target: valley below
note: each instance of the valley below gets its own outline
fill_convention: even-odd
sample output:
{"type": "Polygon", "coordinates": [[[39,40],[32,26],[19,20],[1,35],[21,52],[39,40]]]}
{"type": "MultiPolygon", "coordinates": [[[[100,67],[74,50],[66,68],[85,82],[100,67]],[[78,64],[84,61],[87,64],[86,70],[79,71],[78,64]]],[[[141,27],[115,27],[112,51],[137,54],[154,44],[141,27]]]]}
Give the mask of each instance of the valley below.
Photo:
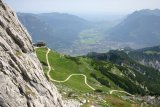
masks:
{"type": "Polygon", "coordinates": [[[110,50],[114,49],[118,49],[122,48],[129,47],[133,49],[137,49],[159,45],[160,37],[159,38],[160,30],[160,23],[160,10],[157,9],[153,10],[146,9],[138,11],[137,11],[130,14],[120,19],[116,18],[114,20],[94,21],[90,21],[82,18],[78,16],[64,13],[56,13],[58,12],[48,13],[35,14],[29,13],[17,13],[19,19],[22,23],[27,29],[31,35],[34,43],[44,41],[50,48],[59,52],[65,54],[73,56],[84,55],[90,52],[101,52],[99,53],[107,52],[110,50]]]}

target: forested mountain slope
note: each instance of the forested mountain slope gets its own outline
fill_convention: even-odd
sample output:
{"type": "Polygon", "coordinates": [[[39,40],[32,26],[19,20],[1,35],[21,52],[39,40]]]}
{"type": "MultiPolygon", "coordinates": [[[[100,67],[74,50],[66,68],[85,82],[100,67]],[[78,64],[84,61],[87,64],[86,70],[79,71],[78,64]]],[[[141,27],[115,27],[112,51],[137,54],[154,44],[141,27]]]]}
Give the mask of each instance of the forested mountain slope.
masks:
{"type": "Polygon", "coordinates": [[[160,37],[160,10],[158,9],[153,10],[145,9],[147,10],[142,10],[133,12],[132,14],[128,15],[128,17],[119,24],[117,26],[113,27],[109,33],[109,38],[112,38],[112,40],[127,42],[135,43],[136,44],[144,46],[142,47],[148,46],[152,46],[159,45],[160,37]]]}

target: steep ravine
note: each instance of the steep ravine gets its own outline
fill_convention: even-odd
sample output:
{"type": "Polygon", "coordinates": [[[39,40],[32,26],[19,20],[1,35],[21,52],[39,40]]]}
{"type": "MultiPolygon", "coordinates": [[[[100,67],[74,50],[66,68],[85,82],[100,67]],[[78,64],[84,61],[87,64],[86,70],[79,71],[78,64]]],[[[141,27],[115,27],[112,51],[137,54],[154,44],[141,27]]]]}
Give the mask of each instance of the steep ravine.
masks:
{"type": "MultiPolygon", "coordinates": [[[[31,38],[27,31],[26,30],[20,23],[15,13],[1,0],[0,1],[0,107],[64,107],[64,105],[61,99],[61,97],[56,88],[52,83],[48,82],[45,76],[44,75],[42,67],[35,53],[35,51],[33,47],[31,38]]],[[[69,104],[68,107],[70,106],[69,104]]]]}

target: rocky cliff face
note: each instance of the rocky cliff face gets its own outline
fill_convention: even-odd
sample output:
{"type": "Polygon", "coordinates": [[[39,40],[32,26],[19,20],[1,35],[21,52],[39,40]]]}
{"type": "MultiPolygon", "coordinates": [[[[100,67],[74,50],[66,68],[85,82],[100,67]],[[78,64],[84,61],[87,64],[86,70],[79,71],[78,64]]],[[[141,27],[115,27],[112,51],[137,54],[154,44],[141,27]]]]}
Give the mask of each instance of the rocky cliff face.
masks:
{"type": "Polygon", "coordinates": [[[160,46],[153,46],[155,47],[150,47],[136,50],[129,52],[129,53],[128,55],[134,60],[142,64],[143,65],[150,67],[155,68],[155,69],[160,71],[160,46]]]}
{"type": "Polygon", "coordinates": [[[147,60],[143,59],[142,59],[138,61],[140,62],[140,63],[144,65],[149,66],[155,68],[155,69],[160,71],[160,60],[154,59],[145,61],[147,60]]]}
{"type": "Polygon", "coordinates": [[[57,91],[56,87],[49,83],[45,77],[40,63],[35,54],[31,39],[29,35],[19,22],[15,13],[7,6],[0,0],[0,107],[62,107],[63,105],[60,96],[57,91]]]}

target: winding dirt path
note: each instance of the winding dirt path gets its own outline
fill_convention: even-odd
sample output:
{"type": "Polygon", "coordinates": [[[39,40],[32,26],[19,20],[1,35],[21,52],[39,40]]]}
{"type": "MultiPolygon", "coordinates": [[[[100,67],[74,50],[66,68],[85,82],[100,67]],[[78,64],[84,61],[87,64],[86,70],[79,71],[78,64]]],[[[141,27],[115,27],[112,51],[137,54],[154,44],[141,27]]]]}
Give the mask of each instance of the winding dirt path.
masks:
{"type": "MultiPolygon", "coordinates": [[[[50,75],[49,74],[51,70],[51,68],[48,58],[48,55],[50,51],[49,47],[48,50],[46,54],[46,59],[48,67],[47,75],[50,80],[54,82],[57,82],[62,83],[67,81],[73,76],[83,76],[84,77],[84,81],[85,83],[90,89],[95,90],[94,88],[87,83],[87,79],[86,75],[82,74],[72,74],[69,76],[67,77],[69,78],[64,79],[66,80],[60,81],[52,79],[50,75]]],[[[55,69],[53,68],[52,68],[53,71],[55,69]]]]}
{"type": "MultiPolygon", "coordinates": [[[[50,80],[54,82],[56,82],[63,83],[67,81],[73,76],[83,76],[84,77],[84,81],[85,83],[90,89],[95,90],[95,88],[94,88],[87,83],[87,76],[83,74],[72,74],[65,79],[66,80],[60,81],[52,79],[50,75],[49,74],[51,70],[51,68],[48,58],[48,55],[50,51],[49,47],[46,54],[46,59],[48,67],[47,75],[50,80]]],[[[131,96],[135,96],[125,91],[115,90],[111,90],[110,89],[109,94],[112,94],[114,92],[118,92],[127,94],[131,96]]],[[[53,68],[52,68],[53,71],[55,69],[53,68]]]]}
{"type": "MultiPolygon", "coordinates": [[[[48,58],[48,53],[49,55],[50,50],[51,49],[47,48],[48,49],[46,55],[46,59],[48,67],[47,75],[50,80],[54,82],[56,82],[63,83],[67,81],[73,76],[83,76],[84,77],[84,81],[85,83],[90,89],[95,90],[95,88],[94,88],[87,83],[87,76],[83,74],[72,74],[65,79],[66,80],[60,81],[52,79],[50,75],[49,74],[51,70],[51,68],[48,58]]],[[[115,90],[111,90],[110,89],[109,94],[113,94],[113,92],[118,92],[127,94],[133,97],[135,96],[125,91],[115,90]]],[[[102,99],[102,101],[106,103],[106,101],[102,99]]],[[[143,103],[142,102],[141,107],[143,107],[143,103]]],[[[36,47],[35,49],[39,48],[40,47],[36,47]]],[[[52,68],[53,71],[55,69],[53,68],[52,68]]]]}

